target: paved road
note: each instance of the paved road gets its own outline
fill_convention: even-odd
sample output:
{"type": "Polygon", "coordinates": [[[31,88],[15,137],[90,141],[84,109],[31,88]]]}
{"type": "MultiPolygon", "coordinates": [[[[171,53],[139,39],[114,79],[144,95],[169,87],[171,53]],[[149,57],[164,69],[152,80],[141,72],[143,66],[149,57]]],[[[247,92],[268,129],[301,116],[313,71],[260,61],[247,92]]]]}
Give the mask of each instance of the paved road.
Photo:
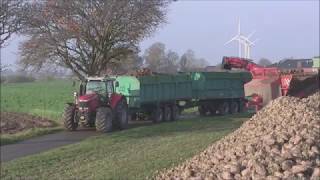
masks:
{"type": "Polygon", "coordinates": [[[1,162],[4,162],[12,160],[21,157],[25,156],[42,152],[51,149],[70,144],[78,142],[88,137],[95,135],[100,135],[93,129],[82,129],[77,131],[71,132],[67,132],[65,131],[53,134],[46,135],[28,140],[23,141],[15,144],[0,146],[1,156],[1,162]]]}

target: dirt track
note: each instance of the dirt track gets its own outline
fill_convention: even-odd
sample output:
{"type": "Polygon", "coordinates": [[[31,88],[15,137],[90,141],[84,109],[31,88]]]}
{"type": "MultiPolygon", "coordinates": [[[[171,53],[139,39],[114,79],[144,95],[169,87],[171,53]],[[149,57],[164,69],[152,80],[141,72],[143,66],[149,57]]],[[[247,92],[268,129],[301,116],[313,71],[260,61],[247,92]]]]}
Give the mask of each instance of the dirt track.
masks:
{"type": "MultiPolygon", "coordinates": [[[[0,146],[1,156],[1,162],[6,162],[18,158],[42,152],[59,147],[70,144],[79,142],[89,137],[96,135],[100,135],[101,133],[96,132],[94,128],[88,129],[80,129],[73,132],[69,132],[65,131],[53,134],[51,134],[27,140],[14,144],[0,146]]],[[[148,126],[154,124],[150,121],[134,121],[129,123],[129,129],[132,128],[144,126],[148,126]]],[[[196,117],[192,114],[188,115],[181,115],[179,119],[186,119],[196,117]]]]}
{"type": "Polygon", "coordinates": [[[94,135],[98,135],[100,133],[98,133],[92,129],[84,129],[86,130],[81,130],[73,132],[65,132],[67,131],[57,133],[55,134],[51,134],[40,137],[35,138],[28,140],[23,141],[15,144],[0,146],[1,156],[1,162],[4,162],[12,160],[21,157],[29,155],[35,154],[51,149],[70,144],[78,142],[86,138],[94,135]]]}

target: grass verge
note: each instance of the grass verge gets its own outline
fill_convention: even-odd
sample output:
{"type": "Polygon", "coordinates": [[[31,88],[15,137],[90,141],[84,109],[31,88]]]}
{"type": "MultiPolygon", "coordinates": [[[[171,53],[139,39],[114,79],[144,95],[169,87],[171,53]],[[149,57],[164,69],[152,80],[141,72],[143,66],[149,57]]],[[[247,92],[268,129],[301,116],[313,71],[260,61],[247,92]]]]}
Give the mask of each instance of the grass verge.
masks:
{"type": "Polygon", "coordinates": [[[125,131],[121,131],[89,138],[79,143],[66,146],[39,154],[26,157],[15,160],[2,164],[1,173],[1,179],[144,179],[153,177],[156,172],[164,168],[168,168],[178,164],[193,156],[203,150],[209,145],[216,141],[237,128],[250,116],[246,114],[245,115],[199,118],[159,124],[157,125],[136,127],[125,131]]]}
{"type": "Polygon", "coordinates": [[[45,81],[40,81],[28,83],[17,83],[1,84],[1,111],[14,112],[22,112],[47,118],[55,121],[60,124],[59,118],[60,119],[65,103],[73,101],[73,92],[78,88],[77,86],[73,87],[72,85],[72,81],[66,80],[56,80],[47,82],[45,81]]]}

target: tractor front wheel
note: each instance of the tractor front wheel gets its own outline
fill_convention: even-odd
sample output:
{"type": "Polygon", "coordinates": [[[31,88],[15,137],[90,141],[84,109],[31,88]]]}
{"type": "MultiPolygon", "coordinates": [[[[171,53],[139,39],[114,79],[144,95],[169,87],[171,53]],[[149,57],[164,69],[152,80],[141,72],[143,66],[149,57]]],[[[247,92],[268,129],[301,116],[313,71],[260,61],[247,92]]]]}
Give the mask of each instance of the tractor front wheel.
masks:
{"type": "Polygon", "coordinates": [[[112,130],[112,110],[110,108],[106,107],[101,107],[97,109],[96,116],[96,130],[100,132],[106,133],[107,132],[111,132],[112,130]]]}
{"type": "Polygon", "coordinates": [[[73,131],[77,129],[78,125],[78,122],[76,120],[76,108],[74,104],[66,104],[65,109],[64,107],[63,120],[65,129],[70,130],[68,131],[73,131]]]}

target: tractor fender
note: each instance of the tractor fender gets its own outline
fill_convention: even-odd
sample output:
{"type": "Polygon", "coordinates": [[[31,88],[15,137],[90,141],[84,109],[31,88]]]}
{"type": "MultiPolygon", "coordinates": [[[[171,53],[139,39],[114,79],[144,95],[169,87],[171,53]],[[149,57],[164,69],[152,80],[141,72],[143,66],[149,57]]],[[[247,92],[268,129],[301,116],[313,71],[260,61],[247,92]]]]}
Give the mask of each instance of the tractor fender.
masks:
{"type": "Polygon", "coordinates": [[[123,95],[114,93],[114,94],[111,95],[111,98],[110,105],[113,110],[117,105],[124,97],[123,95]]]}

